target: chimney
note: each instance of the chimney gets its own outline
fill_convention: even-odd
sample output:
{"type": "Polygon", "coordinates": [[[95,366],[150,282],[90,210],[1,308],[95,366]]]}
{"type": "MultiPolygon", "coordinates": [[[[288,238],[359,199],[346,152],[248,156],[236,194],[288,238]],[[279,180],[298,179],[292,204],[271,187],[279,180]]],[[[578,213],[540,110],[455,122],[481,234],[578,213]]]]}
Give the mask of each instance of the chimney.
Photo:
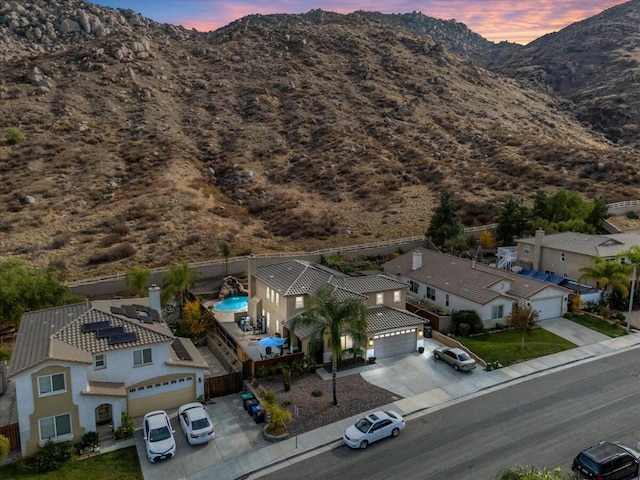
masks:
{"type": "Polygon", "coordinates": [[[421,252],[415,251],[413,252],[412,263],[412,270],[416,270],[421,268],[422,266],[422,256],[421,252]]]}
{"type": "Polygon", "coordinates": [[[149,307],[157,311],[161,316],[162,312],[160,291],[160,287],[154,284],[149,288],[149,307]]]}
{"type": "Polygon", "coordinates": [[[541,253],[542,248],[543,240],[544,242],[545,233],[543,229],[537,229],[535,232],[535,241],[533,255],[533,259],[532,266],[534,271],[540,271],[541,269],[542,251],[541,253]]]}

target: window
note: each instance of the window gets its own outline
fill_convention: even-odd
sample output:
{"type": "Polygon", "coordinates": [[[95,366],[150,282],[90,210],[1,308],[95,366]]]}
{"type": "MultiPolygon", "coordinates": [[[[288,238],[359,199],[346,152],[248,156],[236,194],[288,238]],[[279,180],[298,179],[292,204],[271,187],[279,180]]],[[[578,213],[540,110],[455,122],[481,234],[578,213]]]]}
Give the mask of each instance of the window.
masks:
{"type": "Polygon", "coordinates": [[[435,289],[431,288],[432,287],[427,287],[426,290],[426,298],[435,301],[436,297],[436,293],[435,289]]]}
{"type": "Polygon", "coordinates": [[[376,305],[379,305],[384,303],[384,294],[382,293],[376,293],[376,305]]]}
{"type": "Polygon", "coordinates": [[[71,422],[70,413],[56,416],[43,418],[39,419],[40,439],[42,441],[49,439],[54,439],[65,436],[71,435],[71,422]]]}
{"type": "Polygon", "coordinates": [[[275,301],[276,305],[279,305],[279,294],[280,293],[276,292],[275,301]]]}
{"type": "Polygon", "coordinates": [[[530,245],[524,245],[523,248],[523,253],[528,254],[530,253],[530,245]]]}
{"type": "Polygon", "coordinates": [[[398,303],[401,302],[401,291],[399,290],[397,290],[393,292],[393,301],[394,303],[398,303]]]}
{"type": "Polygon", "coordinates": [[[494,320],[503,318],[504,314],[504,305],[495,305],[493,306],[492,307],[492,319],[494,320]]]}
{"type": "Polygon", "coordinates": [[[94,355],[94,369],[102,369],[106,368],[106,354],[102,353],[103,354],[98,354],[94,355]]]}
{"type": "Polygon", "coordinates": [[[300,309],[304,308],[304,297],[302,296],[299,296],[295,297],[295,307],[296,309],[300,309]]]}
{"type": "Polygon", "coordinates": [[[349,335],[342,335],[341,338],[341,345],[343,350],[347,350],[348,349],[353,348],[353,340],[351,336],[349,335]]]}
{"type": "Polygon", "coordinates": [[[446,294],[445,299],[445,306],[448,307],[450,306],[450,299],[449,294],[446,294]]]}
{"type": "Polygon", "coordinates": [[[135,366],[143,365],[152,363],[152,350],[149,348],[145,349],[133,351],[134,365],[135,366]]]}
{"type": "Polygon", "coordinates": [[[414,293],[418,293],[419,287],[419,283],[412,280],[410,280],[409,283],[410,291],[414,293]]]}
{"type": "Polygon", "coordinates": [[[38,377],[38,381],[39,395],[42,396],[50,395],[66,391],[66,386],[64,373],[58,373],[60,374],[55,374],[38,377]]]}
{"type": "Polygon", "coordinates": [[[564,263],[566,260],[566,256],[565,252],[562,252],[560,256],[560,261],[564,263]]]}
{"type": "Polygon", "coordinates": [[[271,297],[271,291],[270,287],[266,287],[266,295],[267,299],[270,299],[271,297]]]}

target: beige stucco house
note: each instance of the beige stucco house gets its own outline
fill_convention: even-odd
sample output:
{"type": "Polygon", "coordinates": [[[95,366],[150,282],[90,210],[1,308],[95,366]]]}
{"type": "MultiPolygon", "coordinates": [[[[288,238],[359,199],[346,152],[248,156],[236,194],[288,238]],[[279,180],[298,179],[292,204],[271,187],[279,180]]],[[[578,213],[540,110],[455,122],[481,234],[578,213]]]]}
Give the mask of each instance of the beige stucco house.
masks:
{"type": "MultiPolygon", "coordinates": [[[[535,236],[516,240],[517,246],[517,266],[576,280],[581,276],[580,268],[594,265],[593,257],[599,257],[605,260],[625,262],[624,258],[617,259],[618,255],[626,251],[632,246],[636,245],[640,246],[640,234],[634,233],[628,233],[597,235],[591,235],[582,233],[568,232],[546,235],[543,230],[537,230],[535,236]]],[[[596,288],[600,287],[593,279],[584,279],[583,282],[596,288]]]]}
{"type": "MultiPolygon", "coordinates": [[[[359,299],[368,306],[366,356],[381,358],[412,352],[423,345],[423,319],[405,310],[407,284],[382,274],[351,277],[329,268],[309,261],[295,260],[260,266],[256,266],[250,258],[249,273],[249,315],[253,318],[261,318],[268,333],[289,337],[291,320],[305,311],[309,297],[322,288],[328,288],[340,299],[359,299]]],[[[311,329],[297,326],[292,335],[291,348],[308,353],[311,329]]],[[[327,363],[330,359],[331,353],[325,343],[320,361],[327,363]]],[[[352,348],[352,339],[346,333],[343,338],[343,349],[352,348]]]]}
{"type": "Polygon", "coordinates": [[[23,316],[9,368],[9,374],[16,387],[17,403],[22,455],[32,455],[48,440],[56,442],[79,442],[84,432],[95,431],[102,424],[118,428],[122,413],[127,412],[135,417],[152,410],[172,408],[194,400],[203,393],[202,377],[208,366],[190,339],[175,337],[159,315],[159,289],[150,292],[157,308],[149,307],[149,299],[98,301],[82,303],[27,313],[23,316]]]}
{"type": "Polygon", "coordinates": [[[389,276],[409,285],[409,294],[417,299],[426,299],[434,305],[448,311],[473,310],[477,312],[486,328],[494,327],[496,323],[504,323],[514,305],[530,306],[539,312],[539,320],[558,317],[567,311],[568,289],[469,260],[453,256],[424,248],[419,248],[383,264],[383,271],[389,276]]]}

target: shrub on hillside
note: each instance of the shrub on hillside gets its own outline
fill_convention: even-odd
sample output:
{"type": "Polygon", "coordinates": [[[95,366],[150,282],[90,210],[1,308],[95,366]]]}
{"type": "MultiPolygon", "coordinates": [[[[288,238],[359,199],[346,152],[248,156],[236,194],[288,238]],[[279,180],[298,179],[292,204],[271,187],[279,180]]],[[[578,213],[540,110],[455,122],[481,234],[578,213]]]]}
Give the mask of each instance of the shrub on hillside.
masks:
{"type": "Polygon", "coordinates": [[[24,133],[20,129],[16,127],[9,127],[6,132],[6,142],[10,145],[16,145],[24,142],[26,138],[24,133]]]}
{"type": "Polygon", "coordinates": [[[136,252],[135,248],[130,243],[120,243],[106,250],[93,255],[88,259],[87,264],[90,265],[95,265],[113,262],[133,256],[136,252]]]}

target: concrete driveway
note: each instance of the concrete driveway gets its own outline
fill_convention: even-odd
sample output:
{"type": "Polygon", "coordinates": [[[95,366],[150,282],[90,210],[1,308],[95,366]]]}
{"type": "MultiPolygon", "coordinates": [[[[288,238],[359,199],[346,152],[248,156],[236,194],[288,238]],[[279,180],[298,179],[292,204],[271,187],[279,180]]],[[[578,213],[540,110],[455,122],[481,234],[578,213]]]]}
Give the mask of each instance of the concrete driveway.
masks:
{"type": "Polygon", "coordinates": [[[583,326],[565,318],[560,317],[558,318],[544,320],[540,322],[541,327],[579,346],[588,345],[611,339],[610,337],[589,328],[583,326]]]}

